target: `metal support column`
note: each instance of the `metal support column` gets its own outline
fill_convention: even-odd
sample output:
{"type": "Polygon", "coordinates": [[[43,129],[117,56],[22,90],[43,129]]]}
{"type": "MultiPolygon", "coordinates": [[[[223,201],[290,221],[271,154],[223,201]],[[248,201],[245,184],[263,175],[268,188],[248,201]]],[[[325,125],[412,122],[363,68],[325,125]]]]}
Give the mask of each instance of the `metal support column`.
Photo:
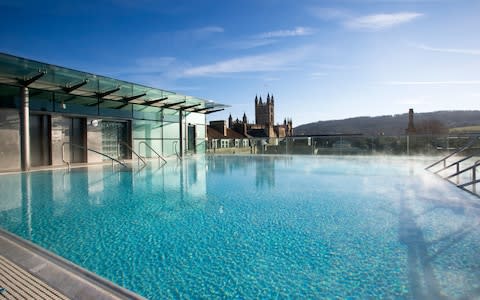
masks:
{"type": "Polygon", "coordinates": [[[28,171],[31,165],[30,162],[30,149],[29,114],[29,91],[27,87],[21,87],[21,99],[20,118],[20,122],[21,134],[20,132],[21,140],[21,165],[22,171],[28,171]]]}
{"type": "Polygon", "coordinates": [[[179,146],[179,156],[182,157],[184,156],[183,151],[183,146],[184,142],[183,137],[183,111],[181,110],[179,110],[179,141],[180,139],[179,146]]]}

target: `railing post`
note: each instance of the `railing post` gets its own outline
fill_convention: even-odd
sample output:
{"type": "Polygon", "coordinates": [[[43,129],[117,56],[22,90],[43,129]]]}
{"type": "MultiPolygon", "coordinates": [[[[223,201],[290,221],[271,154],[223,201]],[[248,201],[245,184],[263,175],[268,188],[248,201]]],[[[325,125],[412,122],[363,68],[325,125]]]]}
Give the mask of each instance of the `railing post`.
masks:
{"type": "Polygon", "coordinates": [[[472,170],[472,182],[474,182],[472,188],[473,193],[477,194],[476,193],[476,182],[475,184],[476,178],[476,169],[478,161],[477,161],[474,166],[472,170]]]}

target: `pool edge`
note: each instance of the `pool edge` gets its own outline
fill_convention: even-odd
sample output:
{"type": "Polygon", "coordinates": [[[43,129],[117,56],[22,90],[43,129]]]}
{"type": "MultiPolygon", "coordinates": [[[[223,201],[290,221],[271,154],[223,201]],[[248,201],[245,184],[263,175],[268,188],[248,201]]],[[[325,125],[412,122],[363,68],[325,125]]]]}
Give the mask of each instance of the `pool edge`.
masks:
{"type": "Polygon", "coordinates": [[[34,276],[42,280],[55,289],[61,292],[70,298],[75,299],[144,299],[145,298],[73,263],[31,242],[0,228],[0,253],[5,257],[34,276]]]}

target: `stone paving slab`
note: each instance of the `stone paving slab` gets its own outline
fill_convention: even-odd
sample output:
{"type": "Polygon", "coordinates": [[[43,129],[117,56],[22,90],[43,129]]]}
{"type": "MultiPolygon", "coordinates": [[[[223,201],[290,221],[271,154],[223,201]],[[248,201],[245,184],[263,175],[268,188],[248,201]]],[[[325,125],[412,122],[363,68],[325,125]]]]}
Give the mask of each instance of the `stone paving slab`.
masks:
{"type": "Polygon", "coordinates": [[[61,293],[51,287],[39,279],[33,276],[16,265],[1,255],[0,256],[0,299],[50,299],[54,300],[69,299],[61,293]]]}
{"type": "Polygon", "coordinates": [[[0,288],[6,288],[0,295],[0,300],[7,299],[104,299],[144,299],[144,298],[62,258],[34,244],[8,232],[0,229],[0,288]]]}

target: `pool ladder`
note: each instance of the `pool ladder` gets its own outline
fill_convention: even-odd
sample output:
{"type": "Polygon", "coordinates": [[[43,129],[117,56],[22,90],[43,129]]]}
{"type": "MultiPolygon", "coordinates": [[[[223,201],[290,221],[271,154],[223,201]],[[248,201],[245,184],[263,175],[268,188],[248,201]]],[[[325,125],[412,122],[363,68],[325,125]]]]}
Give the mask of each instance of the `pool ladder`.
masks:
{"type": "Polygon", "coordinates": [[[65,160],[65,145],[70,145],[70,146],[90,151],[103,156],[111,160],[112,164],[112,168],[114,163],[115,162],[121,165],[126,168],[128,168],[128,166],[124,163],[106,154],[96,150],[89,148],[76,144],[69,142],[65,142],[63,143],[62,144],[62,161],[68,166],[68,170],[70,170],[71,166],[71,162],[65,160]]]}
{"type": "Polygon", "coordinates": [[[480,179],[477,179],[477,174],[476,170],[479,165],[480,167],[480,160],[478,159],[472,163],[468,161],[476,157],[480,156],[480,151],[470,151],[469,155],[463,156],[452,162],[448,163],[446,161],[464,152],[474,149],[473,146],[478,142],[480,135],[471,135],[466,144],[458,148],[451,153],[430,165],[424,169],[430,171],[465,191],[478,197],[480,197],[480,193],[477,192],[476,185],[480,183],[480,179]],[[461,183],[461,175],[466,173],[471,172],[470,180],[461,183]],[[448,171],[455,167],[455,171],[452,173],[448,171]],[[438,170],[438,165],[442,164],[442,165],[438,170]],[[451,181],[456,178],[456,181],[451,181]],[[471,189],[467,188],[471,186],[471,189]]]}
{"type": "Polygon", "coordinates": [[[122,145],[124,146],[131,151],[132,154],[136,155],[138,159],[137,163],[139,166],[140,161],[143,163],[142,168],[143,169],[147,164],[143,157],[142,157],[136,152],[135,152],[129,144],[123,141],[119,141],[117,144],[117,155],[119,155],[120,151],[120,145],[122,145]]]}
{"type": "Polygon", "coordinates": [[[160,159],[165,163],[167,162],[166,159],[150,146],[147,142],[143,141],[141,141],[138,145],[138,151],[140,154],[141,145],[145,145],[145,147],[149,149],[156,154],[159,159],[160,159]]]}

